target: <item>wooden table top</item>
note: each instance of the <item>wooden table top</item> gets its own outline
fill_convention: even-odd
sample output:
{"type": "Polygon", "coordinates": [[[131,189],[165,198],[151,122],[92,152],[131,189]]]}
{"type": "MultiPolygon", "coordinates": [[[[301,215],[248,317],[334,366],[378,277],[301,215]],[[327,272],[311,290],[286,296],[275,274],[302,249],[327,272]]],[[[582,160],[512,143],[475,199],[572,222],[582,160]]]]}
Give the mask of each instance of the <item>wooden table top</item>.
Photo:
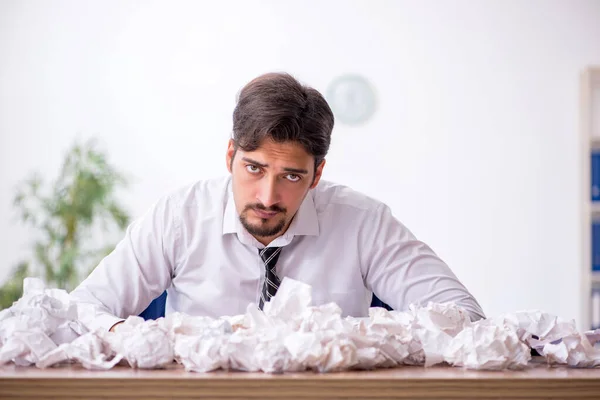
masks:
{"type": "Polygon", "coordinates": [[[482,399],[526,399],[600,399],[600,369],[576,369],[560,367],[549,367],[541,363],[533,363],[530,368],[520,371],[475,371],[443,366],[428,368],[409,366],[371,371],[359,371],[319,374],[314,372],[275,374],[218,371],[209,373],[186,372],[181,366],[174,364],[165,370],[138,370],[120,365],[109,371],[88,371],[77,365],[43,369],[7,365],[0,367],[0,399],[48,398],[63,399],[112,398],[127,399],[134,398],[155,399],[178,398],[249,398],[292,399],[328,398],[385,399],[399,398],[444,399],[473,398],[482,399]]]}

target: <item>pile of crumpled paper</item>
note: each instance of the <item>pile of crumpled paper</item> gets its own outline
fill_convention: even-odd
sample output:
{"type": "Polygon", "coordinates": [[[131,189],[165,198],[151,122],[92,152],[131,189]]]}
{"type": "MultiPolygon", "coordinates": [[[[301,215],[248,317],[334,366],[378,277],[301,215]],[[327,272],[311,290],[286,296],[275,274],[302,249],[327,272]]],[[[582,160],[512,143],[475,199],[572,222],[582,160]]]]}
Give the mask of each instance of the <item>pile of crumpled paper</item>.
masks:
{"type": "Polygon", "coordinates": [[[593,346],[600,338],[599,332],[580,333],[576,330],[574,321],[568,322],[540,311],[527,311],[471,322],[465,310],[454,304],[431,303],[423,307],[412,306],[405,312],[371,308],[369,318],[342,317],[340,308],[333,303],[312,307],[311,286],[288,278],[283,280],[276,296],[260,311],[255,304],[250,304],[244,315],[218,318],[198,317],[175,313],[154,321],[145,321],[139,317],[130,317],[114,332],[99,331],[89,332],[78,320],[77,313],[85,311],[72,302],[65,291],[45,288],[40,280],[26,277],[23,297],[10,308],[0,312],[0,364],[12,362],[18,365],[33,365],[42,368],[74,361],[90,369],[109,369],[122,362],[134,368],[162,368],[176,361],[190,371],[205,372],[221,369],[274,373],[309,370],[323,372],[357,369],[387,368],[402,365],[421,365],[428,367],[443,363],[458,367],[487,370],[520,369],[526,367],[531,358],[531,348],[536,349],[548,363],[578,367],[594,367],[600,364],[600,350],[593,346]]]}

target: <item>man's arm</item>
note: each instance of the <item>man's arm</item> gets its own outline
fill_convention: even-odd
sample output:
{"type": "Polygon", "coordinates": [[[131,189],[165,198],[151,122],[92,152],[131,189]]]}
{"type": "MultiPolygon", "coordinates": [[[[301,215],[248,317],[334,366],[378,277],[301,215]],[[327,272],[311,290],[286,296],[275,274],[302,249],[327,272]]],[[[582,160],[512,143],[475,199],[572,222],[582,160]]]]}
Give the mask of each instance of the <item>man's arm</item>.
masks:
{"type": "Polygon", "coordinates": [[[396,310],[406,310],[411,303],[425,306],[429,301],[438,303],[454,302],[466,309],[473,321],[485,317],[480,305],[444,262],[425,244],[417,240],[411,232],[392,215],[389,207],[382,204],[377,210],[370,212],[361,229],[361,262],[366,285],[383,301],[396,310]]]}
{"type": "Polygon", "coordinates": [[[127,228],[125,236],[111,253],[105,257],[89,276],[70,294],[79,307],[79,318],[86,327],[91,330],[101,329],[108,330],[116,324],[131,315],[137,315],[147,307],[152,300],[160,295],[170,284],[174,267],[176,240],[180,237],[175,234],[175,216],[167,197],[156,203],[144,216],[134,222],[127,228]]]}

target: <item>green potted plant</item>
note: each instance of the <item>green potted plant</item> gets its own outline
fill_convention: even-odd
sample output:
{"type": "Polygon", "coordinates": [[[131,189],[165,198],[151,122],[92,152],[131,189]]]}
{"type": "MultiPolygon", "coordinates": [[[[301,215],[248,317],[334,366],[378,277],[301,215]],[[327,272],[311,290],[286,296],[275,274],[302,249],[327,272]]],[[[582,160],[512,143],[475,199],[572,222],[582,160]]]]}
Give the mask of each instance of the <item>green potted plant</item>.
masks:
{"type": "Polygon", "coordinates": [[[76,142],[66,154],[58,177],[47,188],[39,174],[35,174],[19,185],[14,200],[14,206],[18,209],[19,220],[33,228],[35,239],[32,244],[32,253],[30,258],[21,262],[15,267],[12,277],[8,279],[0,289],[0,309],[8,307],[22,295],[23,279],[28,276],[39,276],[51,287],[72,290],[98,264],[100,260],[114,249],[116,242],[105,240],[111,232],[116,234],[122,232],[130,222],[129,214],[116,198],[116,190],[120,187],[127,186],[127,181],[123,174],[108,162],[106,154],[97,148],[96,141],[92,139],[82,143],[76,142]]]}

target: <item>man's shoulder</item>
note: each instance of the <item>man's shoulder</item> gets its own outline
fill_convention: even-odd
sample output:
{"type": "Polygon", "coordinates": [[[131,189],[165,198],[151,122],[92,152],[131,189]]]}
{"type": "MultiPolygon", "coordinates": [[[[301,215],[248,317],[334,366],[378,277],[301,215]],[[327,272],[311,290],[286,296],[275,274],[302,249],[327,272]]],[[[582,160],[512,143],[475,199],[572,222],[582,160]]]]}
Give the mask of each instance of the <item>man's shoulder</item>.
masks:
{"type": "Polygon", "coordinates": [[[174,205],[182,208],[191,207],[203,206],[203,208],[213,206],[222,206],[228,195],[230,180],[229,176],[199,180],[183,185],[172,190],[164,196],[166,200],[174,205]]]}
{"type": "Polygon", "coordinates": [[[368,195],[358,191],[348,186],[322,179],[314,190],[314,199],[315,205],[318,210],[322,210],[329,207],[340,207],[363,211],[376,210],[386,205],[383,202],[368,195]]]}

